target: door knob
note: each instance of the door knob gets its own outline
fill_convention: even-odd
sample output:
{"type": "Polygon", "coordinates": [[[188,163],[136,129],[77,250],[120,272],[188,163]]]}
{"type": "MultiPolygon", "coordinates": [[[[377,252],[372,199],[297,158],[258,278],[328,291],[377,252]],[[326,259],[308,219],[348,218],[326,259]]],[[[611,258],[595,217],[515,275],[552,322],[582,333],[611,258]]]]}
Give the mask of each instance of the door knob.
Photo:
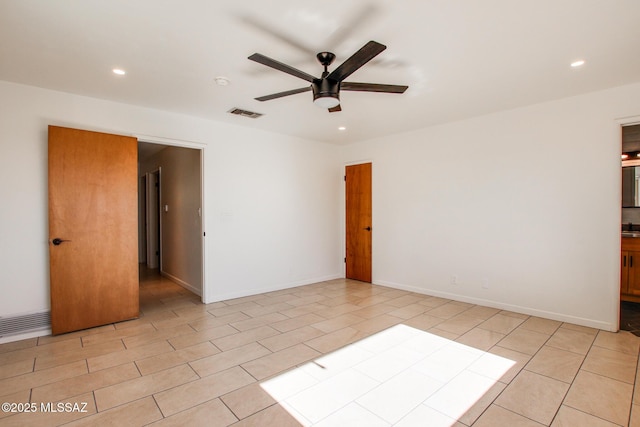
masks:
{"type": "Polygon", "coordinates": [[[371,227],[369,226],[368,226],[364,228],[365,230],[370,231],[371,231],[371,227]]]}
{"type": "Polygon", "coordinates": [[[52,241],[52,244],[56,246],[57,246],[64,242],[70,242],[70,240],[66,240],[58,238],[54,238],[52,241]]]}

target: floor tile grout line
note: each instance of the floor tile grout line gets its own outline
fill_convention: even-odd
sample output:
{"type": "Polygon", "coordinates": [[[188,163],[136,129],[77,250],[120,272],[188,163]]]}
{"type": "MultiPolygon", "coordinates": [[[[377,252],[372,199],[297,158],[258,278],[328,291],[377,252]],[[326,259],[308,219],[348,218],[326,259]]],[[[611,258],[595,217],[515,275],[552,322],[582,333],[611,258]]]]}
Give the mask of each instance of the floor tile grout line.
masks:
{"type": "MultiPolygon", "coordinates": [[[[129,401],[123,402],[99,412],[99,413],[103,413],[117,408],[122,407],[141,400],[145,399],[152,396],[158,408],[163,415],[163,419],[165,417],[155,398],[157,394],[172,390],[190,383],[197,381],[202,378],[195,373],[198,378],[179,384],[160,390],[154,392],[146,395],[141,396],[129,401]]],[[[118,385],[124,383],[128,381],[137,380],[145,376],[141,376],[139,377],[130,379],[119,383],[104,387],[98,388],[92,391],[95,401],[95,392],[114,385],[118,385]]],[[[98,413],[97,401],[96,399],[96,410],[98,413]]],[[[193,370],[193,368],[189,366],[189,368],[193,370]]],[[[168,369],[176,368],[177,366],[168,369]]]]}
{"type": "Polygon", "coordinates": [[[92,390],[91,393],[94,403],[95,410],[97,415],[99,413],[97,401],[95,394],[95,390],[92,390]]]}
{"type": "MultiPolygon", "coordinates": [[[[623,384],[630,385],[635,388],[635,384],[636,382],[634,379],[634,383],[630,383],[626,381],[618,379],[619,378],[614,378],[606,374],[595,372],[591,370],[584,368],[581,367],[580,370],[595,375],[614,381],[618,382],[623,384]]],[[[636,369],[637,371],[637,366],[636,369]]]]}
{"type": "MultiPolygon", "coordinates": [[[[150,396],[154,399],[158,408],[162,414],[163,418],[168,418],[196,407],[216,399],[220,399],[225,395],[220,395],[188,407],[168,416],[165,416],[156,399],[156,395],[162,393],[179,388],[187,384],[190,384],[208,377],[228,371],[235,368],[239,368],[255,379],[255,378],[240,365],[235,365],[220,371],[216,372],[213,374],[202,377],[190,366],[188,367],[194,371],[198,378],[161,390],[155,392],[149,395],[127,402],[126,402],[114,407],[122,406],[140,400],[144,399],[150,396]]],[[[229,391],[224,394],[227,394],[239,390],[247,385],[258,383],[260,382],[257,380],[254,382],[229,391]]]]}
{"type": "MultiPolygon", "coordinates": [[[[162,419],[168,418],[164,413],[158,402],[156,398],[156,394],[158,393],[155,393],[151,395],[151,397],[153,400],[158,410],[162,416],[162,419]]],[[[184,410],[191,409],[189,408],[188,408],[184,410]]],[[[175,415],[174,413],[173,415],[175,415]]]]}
{"type": "MultiPolygon", "coordinates": [[[[520,417],[525,418],[535,423],[540,425],[545,426],[545,424],[539,422],[527,416],[514,411],[499,404],[495,402],[495,400],[491,403],[499,407],[520,417]]],[[[553,422],[553,418],[552,420],[549,425],[550,426],[553,422]]],[[[554,418],[555,420],[555,416],[554,414],[554,418]]]]}
{"type": "Polygon", "coordinates": [[[636,374],[634,378],[634,382],[632,392],[631,399],[630,412],[629,410],[628,424],[630,427],[631,423],[632,415],[634,407],[634,399],[637,390],[640,390],[638,387],[638,378],[640,367],[640,354],[636,359],[636,374]]]}
{"type": "MultiPolygon", "coordinates": [[[[581,409],[568,405],[563,405],[565,406],[579,412],[588,416],[591,417],[598,418],[596,419],[601,420],[604,422],[612,424],[616,426],[616,427],[621,425],[601,417],[597,415],[591,414],[581,409]]],[[[623,427],[625,426],[620,426],[623,427]]]]}
{"type": "Polygon", "coordinates": [[[247,417],[241,418],[240,419],[239,415],[234,412],[231,407],[230,408],[224,400],[223,401],[223,396],[227,395],[228,394],[232,392],[230,392],[223,395],[217,397],[220,401],[229,411],[236,419],[236,421],[232,424],[235,424],[235,422],[239,422],[241,420],[245,418],[247,418],[253,414],[248,415],[247,417]]]}
{"type": "MultiPolygon", "coordinates": [[[[140,377],[142,377],[144,376],[139,367],[137,362],[139,361],[137,360],[135,360],[131,363],[133,363],[136,368],[136,369],[140,375],[140,377]]],[[[140,359],[143,360],[145,359],[140,359]]]]}
{"type": "MultiPolygon", "coordinates": [[[[508,410],[521,416],[530,419],[535,422],[538,422],[528,417],[523,414],[519,414],[504,407],[495,402],[500,398],[500,397],[509,387],[516,379],[520,375],[522,371],[526,371],[534,374],[544,376],[535,372],[526,369],[527,365],[533,360],[540,351],[554,335],[560,327],[559,326],[554,333],[550,335],[547,339],[529,359],[523,366],[520,370],[493,400],[489,406],[482,412],[484,413],[492,403],[504,409],[508,410]]],[[[552,424],[564,402],[569,391],[571,386],[569,386],[564,394],[559,406],[551,420],[550,425],[552,424]]],[[[529,316],[508,334],[502,339],[505,339],[512,333],[518,329],[523,324],[529,319],[533,316],[529,316]]],[[[501,339],[494,347],[499,345],[502,340],[501,339]]],[[[549,377],[545,376],[546,378],[550,378],[559,381],[559,380],[549,377]]],[[[518,353],[522,353],[519,350],[518,353]]],[[[505,348],[504,346],[500,348],[505,348]]],[[[525,352],[521,354],[526,354],[525,352]]],[[[526,330],[528,329],[523,329],[526,330]]],[[[511,350],[514,351],[516,350],[511,350]]],[[[585,357],[586,359],[586,354],[585,357]]],[[[577,377],[577,372],[576,375],[577,377]]],[[[575,375],[574,378],[575,380],[575,375]]]]}
{"type": "MultiPolygon", "coordinates": [[[[631,355],[633,354],[629,353],[615,349],[609,348],[610,347],[605,347],[601,345],[595,344],[595,341],[593,345],[593,346],[599,348],[610,351],[623,354],[631,355]]],[[[619,332],[615,332],[615,333],[616,334],[620,333],[621,329],[619,332]]],[[[614,332],[604,331],[605,332],[614,333],[614,332]]],[[[640,337],[638,339],[640,342],[640,337]]],[[[625,331],[623,332],[627,332],[629,331],[625,331]]]]}
{"type": "MultiPolygon", "coordinates": [[[[565,404],[566,399],[572,388],[574,384],[576,379],[580,373],[596,340],[599,333],[600,332],[596,332],[596,333],[592,340],[590,345],[581,362],[579,367],[570,384],[564,396],[558,409],[554,415],[552,422],[556,419],[561,407],[565,404]]],[[[569,405],[565,405],[567,406],[576,409],[569,405]]],[[[588,414],[594,416],[596,415],[590,414],[588,414]]],[[[599,418],[601,417],[596,417],[599,418]]]]}

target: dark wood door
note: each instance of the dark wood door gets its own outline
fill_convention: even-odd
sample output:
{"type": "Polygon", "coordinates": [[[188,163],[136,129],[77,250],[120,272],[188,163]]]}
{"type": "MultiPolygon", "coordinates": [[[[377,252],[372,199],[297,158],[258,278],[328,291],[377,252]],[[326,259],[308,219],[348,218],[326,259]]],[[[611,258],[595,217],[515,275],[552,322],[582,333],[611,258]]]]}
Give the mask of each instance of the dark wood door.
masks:
{"type": "MultiPolygon", "coordinates": [[[[631,295],[640,296],[640,251],[628,251],[628,271],[627,286],[626,293],[631,295]]],[[[624,257],[623,260],[624,263],[624,257]]]]}
{"type": "Polygon", "coordinates": [[[372,281],[372,198],[371,194],[372,188],[372,163],[346,166],[345,182],[346,206],[346,278],[368,282],[372,281]]]}
{"type": "Polygon", "coordinates": [[[621,294],[626,294],[630,292],[628,292],[629,266],[629,251],[621,251],[621,278],[620,280],[621,294]]]}
{"type": "Polygon", "coordinates": [[[48,162],[51,320],[53,335],[139,317],[137,217],[137,138],[49,126],[48,162]]]}

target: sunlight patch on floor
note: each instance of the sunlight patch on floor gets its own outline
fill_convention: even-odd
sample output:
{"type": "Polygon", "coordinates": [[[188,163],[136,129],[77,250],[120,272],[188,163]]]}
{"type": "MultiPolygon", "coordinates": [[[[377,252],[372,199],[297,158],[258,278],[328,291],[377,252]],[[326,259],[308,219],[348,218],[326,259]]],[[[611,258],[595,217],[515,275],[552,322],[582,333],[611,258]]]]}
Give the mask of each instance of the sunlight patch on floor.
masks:
{"type": "Polygon", "coordinates": [[[396,425],[401,426],[424,426],[427,420],[430,427],[453,426],[516,362],[404,325],[397,325],[264,382],[260,384],[272,397],[304,426],[328,426],[365,425],[370,427],[396,425]]]}

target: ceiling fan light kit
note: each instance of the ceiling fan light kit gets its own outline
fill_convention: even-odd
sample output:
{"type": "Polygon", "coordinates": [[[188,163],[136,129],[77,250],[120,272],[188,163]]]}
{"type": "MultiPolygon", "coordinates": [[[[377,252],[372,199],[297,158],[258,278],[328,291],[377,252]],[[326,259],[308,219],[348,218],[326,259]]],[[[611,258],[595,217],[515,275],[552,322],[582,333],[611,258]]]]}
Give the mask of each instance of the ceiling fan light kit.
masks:
{"type": "Polygon", "coordinates": [[[330,95],[323,95],[315,96],[314,94],[314,105],[324,109],[329,109],[339,106],[340,102],[338,98],[330,95]]]}
{"type": "Polygon", "coordinates": [[[409,86],[367,83],[344,82],[345,79],[380,53],[387,47],[375,41],[370,41],[329,74],[328,67],[335,59],[335,54],[328,52],[320,52],[315,56],[324,68],[322,75],[318,78],[295,68],[260,54],[255,53],[247,58],[251,60],[302,79],[308,81],[311,85],[303,88],[295,89],[255,98],[259,101],[266,101],[312,90],[314,104],[331,112],[341,111],[339,94],[340,90],[370,92],[395,93],[404,93],[409,86]]]}
{"type": "Polygon", "coordinates": [[[323,80],[316,81],[312,83],[313,97],[313,101],[315,105],[326,109],[335,107],[340,104],[339,97],[339,83],[328,79],[321,79],[323,80]]]}

